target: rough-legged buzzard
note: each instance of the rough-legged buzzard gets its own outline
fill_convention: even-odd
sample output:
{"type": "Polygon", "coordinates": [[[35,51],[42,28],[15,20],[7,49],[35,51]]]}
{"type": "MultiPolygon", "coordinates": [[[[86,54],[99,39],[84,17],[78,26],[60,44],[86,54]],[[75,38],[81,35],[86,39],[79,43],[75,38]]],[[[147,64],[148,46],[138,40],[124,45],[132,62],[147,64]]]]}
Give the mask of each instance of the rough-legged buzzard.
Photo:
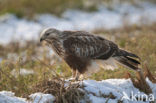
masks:
{"type": "Polygon", "coordinates": [[[133,58],[139,58],[138,56],[134,54],[121,49],[114,43],[102,37],[94,35],[90,33],[83,31],[62,31],[52,28],[48,28],[50,29],[43,30],[41,34],[40,41],[45,41],[49,44],[56,54],[60,56],[70,67],[73,71],[73,76],[77,79],[79,78],[79,74],[89,74],[98,70],[99,64],[101,64],[105,67],[107,64],[114,65],[116,62],[126,67],[134,70],[138,70],[138,64],[140,64],[140,62],[133,58]]]}

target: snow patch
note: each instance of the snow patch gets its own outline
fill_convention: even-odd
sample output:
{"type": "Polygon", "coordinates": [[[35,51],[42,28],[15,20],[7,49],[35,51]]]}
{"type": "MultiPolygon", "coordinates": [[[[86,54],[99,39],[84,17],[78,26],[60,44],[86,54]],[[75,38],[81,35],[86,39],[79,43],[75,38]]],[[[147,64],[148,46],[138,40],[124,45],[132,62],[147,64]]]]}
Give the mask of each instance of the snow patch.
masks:
{"type": "MultiPolygon", "coordinates": [[[[79,89],[85,92],[83,93],[86,93],[85,98],[92,103],[103,103],[107,101],[107,103],[116,103],[119,101],[123,101],[123,103],[149,103],[149,101],[141,101],[141,97],[142,95],[145,96],[146,94],[140,91],[136,88],[133,85],[130,79],[109,79],[100,81],[90,80],[85,80],[79,83],[85,87],[79,89]],[[131,98],[132,96],[135,98],[140,96],[140,101],[136,101],[136,100],[131,98]]],[[[1,91],[0,94],[0,103],[39,103],[44,103],[48,102],[49,103],[53,103],[55,99],[55,97],[54,96],[50,94],[36,93],[30,95],[30,100],[28,100],[24,98],[15,97],[13,92],[1,91]]],[[[151,88],[153,92],[154,93],[149,95],[152,97],[152,95],[156,102],[156,84],[152,83],[147,77],[146,79],[147,82],[151,88]]],[[[81,99],[82,103],[85,103],[86,100],[82,100],[81,99]]],[[[149,100],[148,98],[147,100],[149,100]]]]}
{"type": "MultiPolygon", "coordinates": [[[[102,103],[108,101],[108,103],[117,103],[119,100],[124,102],[125,103],[148,103],[149,101],[148,97],[147,100],[147,101],[142,102],[142,97],[140,96],[149,96],[140,91],[136,88],[133,85],[130,79],[108,79],[106,80],[99,81],[91,80],[87,80],[83,81],[84,89],[87,92],[88,96],[92,102],[90,103],[102,103]],[[109,98],[109,94],[110,95],[113,94],[114,98],[109,98]],[[140,97],[140,101],[136,101],[137,96],[139,99],[140,97]],[[107,98],[103,98],[104,95],[107,98]],[[133,97],[135,98],[130,98],[133,97]]],[[[146,79],[146,80],[149,84],[153,92],[154,93],[150,95],[151,97],[155,97],[154,98],[152,98],[156,100],[156,84],[152,83],[149,79],[146,79]]]]}
{"type": "Polygon", "coordinates": [[[29,21],[25,19],[19,19],[14,15],[11,14],[7,14],[0,17],[0,31],[1,29],[0,34],[1,38],[0,39],[0,44],[5,44],[10,42],[11,41],[17,41],[24,42],[24,40],[37,40],[39,33],[42,27],[40,24],[33,21],[29,21]]]}
{"type": "Polygon", "coordinates": [[[54,103],[52,102],[56,99],[55,98],[53,95],[49,94],[37,93],[33,93],[35,94],[32,94],[29,96],[33,102],[34,103],[54,103]]]}
{"type": "Polygon", "coordinates": [[[13,76],[17,77],[18,74],[25,76],[27,75],[34,74],[34,71],[32,70],[27,69],[23,68],[19,69],[18,71],[15,69],[12,70],[11,73],[13,76]]]}
{"type": "Polygon", "coordinates": [[[27,99],[16,97],[15,97],[13,92],[3,91],[1,91],[0,94],[0,103],[26,103],[25,100],[27,99]]]}

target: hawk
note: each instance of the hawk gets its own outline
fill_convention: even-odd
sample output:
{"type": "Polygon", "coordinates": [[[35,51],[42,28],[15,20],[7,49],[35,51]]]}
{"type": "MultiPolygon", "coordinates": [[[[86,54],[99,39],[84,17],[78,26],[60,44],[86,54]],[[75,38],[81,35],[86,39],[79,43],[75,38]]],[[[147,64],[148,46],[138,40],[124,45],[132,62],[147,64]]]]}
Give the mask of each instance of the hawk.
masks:
{"type": "Polygon", "coordinates": [[[47,42],[57,55],[63,59],[69,66],[73,71],[73,72],[72,76],[77,80],[79,79],[79,75],[82,74],[90,74],[94,72],[98,71],[99,65],[100,64],[101,64],[105,67],[107,65],[113,65],[117,63],[118,63],[126,67],[134,70],[138,70],[138,65],[141,63],[136,59],[138,58],[140,58],[136,55],[127,51],[120,49],[116,44],[111,41],[99,36],[91,34],[91,33],[83,31],[63,31],[52,28],[47,28],[49,29],[46,29],[41,32],[40,41],[40,42],[45,41],[47,42]]]}

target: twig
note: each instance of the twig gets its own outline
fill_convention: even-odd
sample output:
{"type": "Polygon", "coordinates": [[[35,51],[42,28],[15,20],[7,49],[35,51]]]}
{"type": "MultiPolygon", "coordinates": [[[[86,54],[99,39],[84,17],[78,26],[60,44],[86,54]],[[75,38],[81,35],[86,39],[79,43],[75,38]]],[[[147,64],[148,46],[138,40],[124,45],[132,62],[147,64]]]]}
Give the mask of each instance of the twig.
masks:
{"type": "Polygon", "coordinates": [[[145,72],[144,73],[145,77],[148,77],[149,79],[150,80],[154,83],[156,83],[156,79],[149,70],[146,63],[145,65],[144,63],[144,68],[145,72]]]}

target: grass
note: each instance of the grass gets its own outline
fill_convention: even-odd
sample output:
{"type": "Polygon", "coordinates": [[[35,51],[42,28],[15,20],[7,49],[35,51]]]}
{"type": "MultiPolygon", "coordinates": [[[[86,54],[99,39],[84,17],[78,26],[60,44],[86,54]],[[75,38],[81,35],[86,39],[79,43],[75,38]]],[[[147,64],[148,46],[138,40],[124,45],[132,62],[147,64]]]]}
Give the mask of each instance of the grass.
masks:
{"type": "Polygon", "coordinates": [[[19,17],[31,17],[35,14],[46,13],[52,13],[58,15],[59,15],[64,11],[67,9],[71,9],[76,8],[82,9],[84,8],[83,1],[81,0],[3,0],[5,1],[0,1],[0,14],[9,13],[7,12],[15,14],[19,17]]]}
{"type": "MultiPolygon", "coordinates": [[[[62,61],[59,60],[56,56],[52,55],[49,53],[49,49],[44,46],[44,44],[36,43],[32,41],[28,41],[25,46],[20,46],[20,43],[11,43],[6,46],[0,45],[0,58],[4,58],[0,64],[0,91],[3,90],[13,91],[18,96],[26,97],[33,92],[34,92],[34,87],[39,83],[45,80],[52,80],[57,77],[62,78],[69,78],[71,75],[71,71],[67,64],[62,61]],[[20,72],[21,67],[27,70],[33,70],[35,74],[23,75],[20,72]],[[13,75],[12,71],[15,70],[17,75],[13,75]]],[[[156,70],[155,72],[156,66],[156,45],[155,47],[156,41],[155,42],[156,34],[155,36],[156,30],[156,24],[152,24],[154,25],[148,26],[136,27],[138,26],[127,27],[120,29],[108,31],[100,29],[94,31],[96,34],[100,34],[112,40],[118,44],[121,48],[128,50],[136,54],[141,58],[141,63],[144,64],[145,62],[152,72],[156,77],[156,70]]],[[[122,78],[125,76],[126,72],[130,72],[134,76],[135,72],[120,66],[118,67],[120,68],[113,71],[111,70],[103,70],[103,69],[99,72],[95,74],[94,74],[89,78],[93,79],[98,80],[113,78],[122,78]]]]}
{"type": "Polygon", "coordinates": [[[83,99],[84,99],[85,95],[85,93],[78,89],[79,87],[83,88],[83,86],[81,86],[77,83],[73,84],[69,84],[68,86],[64,87],[65,81],[60,79],[61,78],[53,78],[53,80],[49,80],[45,79],[45,80],[38,83],[37,85],[33,87],[33,89],[34,87],[33,92],[37,93],[35,92],[40,92],[44,93],[53,94],[56,98],[55,103],[80,103],[80,100],[83,99]]]}
{"type": "MultiPolygon", "coordinates": [[[[100,4],[104,4],[107,8],[112,9],[112,4],[113,6],[115,2],[116,4],[116,0],[82,0],[0,0],[0,15],[7,13],[12,13],[19,17],[27,17],[32,18],[35,14],[46,13],[52,13],[58,16],[60,16],[62,12],[63,12],[68,9],[78,9],[90,11],[93,11],[97,10],[97,6],[100,4]]],[[[132,4],[137,6],[138,1],[134,0],[128,1],[130,0],[118,0],[119,5],[120,4],[124,2],[128,2],[132,4]]],[[[156,3],[155,0],[149,0],[149,2],[154,3],[156,3]]],[[[139,0],[141,2],[146,0],[139,0]]]]}

